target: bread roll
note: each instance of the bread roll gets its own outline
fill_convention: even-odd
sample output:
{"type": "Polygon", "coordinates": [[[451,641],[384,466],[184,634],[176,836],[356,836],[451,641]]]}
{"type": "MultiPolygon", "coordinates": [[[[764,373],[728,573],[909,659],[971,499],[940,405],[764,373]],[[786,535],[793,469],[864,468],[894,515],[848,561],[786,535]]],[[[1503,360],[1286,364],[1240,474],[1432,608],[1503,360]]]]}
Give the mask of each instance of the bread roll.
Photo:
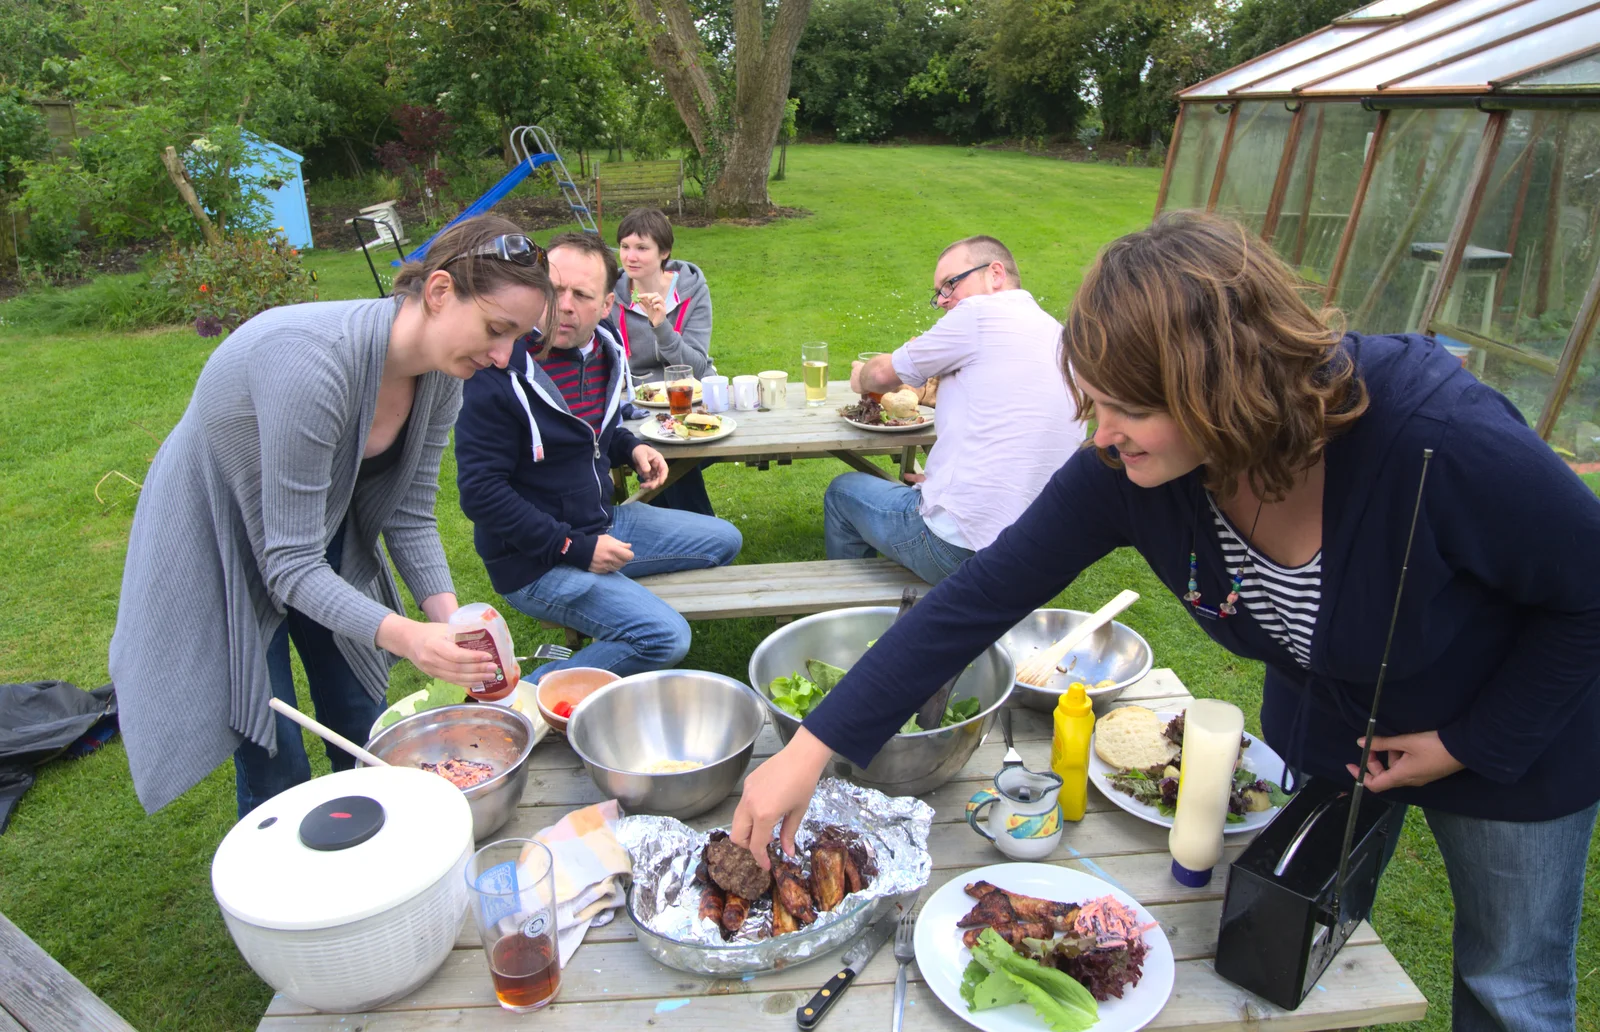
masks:
{"type": "Polygon", "coordinates": [[[1096,721],[1093,747],[1098,757],[1110,766],[1119,770],[1146,769],[1175,761],[1180,755],[1180,748],[1164,736],[1165,724],[1154,712],[1139,706],[1127,706],[1111,710],[1096,721]]]}
{"type": "Polygon", "coordinates": [[[910,388],[904,388],[881,396],[880,403],[884,410],[891,419],[915,419],[918,415],[918,399],[916,391],[910,388]]]}

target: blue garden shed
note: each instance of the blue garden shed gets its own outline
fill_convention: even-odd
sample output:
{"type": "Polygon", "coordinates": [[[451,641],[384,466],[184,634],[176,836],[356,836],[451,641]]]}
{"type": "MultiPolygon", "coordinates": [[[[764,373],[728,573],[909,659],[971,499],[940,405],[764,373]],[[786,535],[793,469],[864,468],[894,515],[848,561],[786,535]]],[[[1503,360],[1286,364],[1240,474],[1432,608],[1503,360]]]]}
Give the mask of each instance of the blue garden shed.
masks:
{"type": "Polygon", "coordinates": [[[245,173],[258,176],[269,170],[271,177],[263,190],[267,197],[274,229],[280,227],[290,247],[309,248],[314,247],[302,171],[303,157],[287,148],[247,132],[245,136],[250,146],[250,163],[240,170],[245,173]]]}

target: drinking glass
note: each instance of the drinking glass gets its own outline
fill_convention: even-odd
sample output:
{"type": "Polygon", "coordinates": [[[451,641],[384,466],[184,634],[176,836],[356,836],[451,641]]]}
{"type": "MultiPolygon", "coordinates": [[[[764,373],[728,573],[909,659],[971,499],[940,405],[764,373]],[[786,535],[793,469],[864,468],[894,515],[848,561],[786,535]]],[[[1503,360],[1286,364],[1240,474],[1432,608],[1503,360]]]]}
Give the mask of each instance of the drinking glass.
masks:
{"type": "Polygon", "coordinates": [[[553,858],[547,846],[534,840],[512,838],[496,841],[477,851],[469,860],[464,874],[469,888],[469,906],[474,914],[500,1006],[521,1014],[542,1008],[555,998],[560,989],[561,969],[557,936],[553,858]]]}
{"type": "Polygon", "coordinates": [[[810,342],[802,345],[802,372],[807,406],[815,407],[826,404],[827,396],[828,345],[824,342],[810,342]]]}
{"type": "MultiPolygon", "coordinates": [[[[857,362],[864,365],[872,359],[887,353],[874,351],[858,353],[857,362]]],[[[873,401],[879,401],[882,397],[881,393],[869,392],[862,391],[860,395],[864,398],[873,401]]]]}
{"type": "Polygon", "coordinates": [[[686,364],[666,366],[664,372],[665,383],[668,395],[670,413],[674,416],[684,416],[690,413],[692,407],[693,393],[692,367],[686,364]]]}

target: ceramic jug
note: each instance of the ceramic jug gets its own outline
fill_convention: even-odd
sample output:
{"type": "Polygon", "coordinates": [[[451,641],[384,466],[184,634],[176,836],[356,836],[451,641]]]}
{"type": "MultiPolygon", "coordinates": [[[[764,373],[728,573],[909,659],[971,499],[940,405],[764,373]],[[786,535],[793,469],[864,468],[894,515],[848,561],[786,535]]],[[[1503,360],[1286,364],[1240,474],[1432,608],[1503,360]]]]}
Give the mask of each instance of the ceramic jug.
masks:
{"type": "Polygon", "coordinates": [[[1039,773],[1028,770],[1019,762],[1005,763],[994,779],[994,790],[982,790],[972,796],[966,806],[966,819],[972,829],[992,841],[1002,853],[1013,860],[1026,861],[1042,860],[1055,850],[1061,839],[1063,827],[1058,801],[1063,779],[1052,772],[1039,773]],[[985,827],[978,822],[984,809],[992,806],[985,827]]]}

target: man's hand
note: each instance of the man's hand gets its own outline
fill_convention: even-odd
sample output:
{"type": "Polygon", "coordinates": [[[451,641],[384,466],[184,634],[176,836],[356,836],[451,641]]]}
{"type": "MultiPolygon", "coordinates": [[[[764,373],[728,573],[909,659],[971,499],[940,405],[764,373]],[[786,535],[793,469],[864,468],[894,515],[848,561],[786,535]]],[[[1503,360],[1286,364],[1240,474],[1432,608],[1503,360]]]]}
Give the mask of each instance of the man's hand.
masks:
{"type": "Polygon", "coordinates": [[[788,745],[746,776],[741,797],[730,827],[730,840],[752,851],[761,868],[768,869],[770,862],[765,849],[775,827],[781,823],[781,845],[787,854],[794,855],[797,851],[794,839],[822,772],[832,756],[832,749],[802,726],[788,745]]]}
{"type": "MultiPolygon", "coordinates": [[[[1455,759],[1443,745],[1437,731],[1393,736],[1373,736],[1365,787],[1377,793],[1395,787],[1419,787],[1464,769],[1464,765],[1455,759]],[[1387,767],[1381,760],[1380,753],[1388,753],[1387,767]]],[[[1357,776],[1358,767],[1347,763],[1347,769],[1353,778],[1357,776]]],[[[1364,744],[1364,739],[1357,739],[1358,746],[1364,744]]]]}
{"type": "Polygon", "coordinates": [[[632,464],[639,476],[641,489],[650,490],[660,486],[665,480],[668,473],[668,464],[662,454],[651,446],[640,444],[633,450],[631,458],[632,464]]]}
{"type": "Polygon", "coordinates": [[[666,303],[661,294],[652,292],[634,294],[634,300],[642,309],[653,327],[659,326],[666,313],[666,303]]]}
{"type": "Polygon", "coordinates": [[[861,372],[866,363],[857,360],[852,362],[849,384],[851,390],[857,394],[866,393],[862,391],[860,379],[861,372]]]}
{"type": "Polygon", "coordinates": [[[618,571],[635,557],[629,543],[623,542],[608,534],[603,534],[598,538],[589,569],[595,573],[609,573],[618,571]]]}
{"type": "Polygon", "coordinates": [[[901,474],[900,480],[907,485],[915,485],[926,481],[926,475],[922,473],[906,472],[901,474]]]}

